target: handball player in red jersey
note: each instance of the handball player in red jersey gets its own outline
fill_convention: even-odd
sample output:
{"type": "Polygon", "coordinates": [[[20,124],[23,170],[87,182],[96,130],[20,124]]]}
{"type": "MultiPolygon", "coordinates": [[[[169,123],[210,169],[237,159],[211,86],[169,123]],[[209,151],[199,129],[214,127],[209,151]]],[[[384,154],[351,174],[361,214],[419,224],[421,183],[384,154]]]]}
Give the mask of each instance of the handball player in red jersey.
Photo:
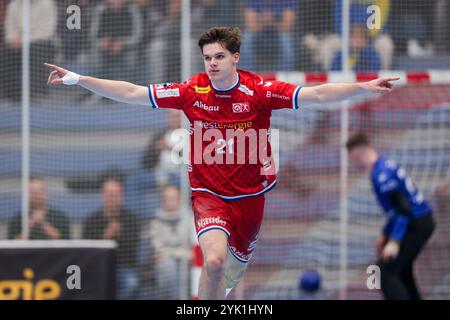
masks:
{"type": "Polygon", "coordinates": [[[268,140],[272,110],[293,108],[293,112],[309,104],[338,101],[363,92],[385,93],[392,90],[392,82],[399,78],[382,78],[360,83],[339,83],[305,87],[278,81],[265,81],[258,75],[238,68],[241,41],[239,29],[230,27],[216,27],[202,34],[198,42],[204,62],[205,72],[195,75],[184,82],[175,84],[166,83],[141,86],[127,82],[101,79],[77,74],[51,64],[45,64],[53,69],[48,78],[48,85],[78,85],[104,97],[125,103],[148,106],[156,109],[171,108],[183,111],[190,123],[190,161],[188,168],[192,194],[192,203],[198,240],[203,254],[204,262],[199,285],[199,299],[224,299],[233,287],[240,281],[256,244],[264,210],[265,194],[276,185],[275,165],[268,140]]]}

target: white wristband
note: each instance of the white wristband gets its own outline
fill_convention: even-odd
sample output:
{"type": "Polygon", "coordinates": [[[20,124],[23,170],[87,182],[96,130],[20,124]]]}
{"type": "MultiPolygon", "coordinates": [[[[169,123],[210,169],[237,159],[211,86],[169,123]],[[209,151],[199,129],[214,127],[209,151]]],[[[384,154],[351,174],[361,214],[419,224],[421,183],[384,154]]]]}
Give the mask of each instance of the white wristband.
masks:
{"type": "Polygon", "coordinates": [[[62,78],[63,84],[68,85],[74,85],[78,84],[78,83],[80,79],[80,75],[76,73],[72,72],[69,72],[62,78]]]}

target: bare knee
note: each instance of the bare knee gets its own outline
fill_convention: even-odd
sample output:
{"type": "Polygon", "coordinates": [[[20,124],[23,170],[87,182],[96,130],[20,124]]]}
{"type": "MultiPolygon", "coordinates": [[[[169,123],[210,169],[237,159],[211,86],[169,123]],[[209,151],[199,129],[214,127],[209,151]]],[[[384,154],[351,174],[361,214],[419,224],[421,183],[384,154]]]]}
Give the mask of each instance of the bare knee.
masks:
{"type": "Polygon", "coordinates": [[[221,257],[223,256],[215,254],[211,254],[205,258],[205,265],[204,267],[207,274],[210,279],[212,279],[221,280],[224,274],[225,270],[225,265],[226,257],[221,257]]]}
{"type": "Polygon", "coordinates": [[[204,263],[203,272],[206,277],[211,281],[218,282],[222,280],[224,275],[226,266],[227,248],[227,235],[223,231],[219,230],[212,230],[203,234],[199,239],[200,246],[201,246],[204,259],[204,263]]]}

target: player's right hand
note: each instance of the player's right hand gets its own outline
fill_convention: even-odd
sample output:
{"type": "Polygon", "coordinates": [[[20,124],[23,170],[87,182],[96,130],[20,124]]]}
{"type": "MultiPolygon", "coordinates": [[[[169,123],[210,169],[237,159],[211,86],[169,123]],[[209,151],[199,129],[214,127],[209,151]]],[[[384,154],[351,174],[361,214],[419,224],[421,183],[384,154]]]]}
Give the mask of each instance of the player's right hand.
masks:
{"type": "Polygon", "coordinates": [[[388,238],[384,235],[380,235],[376,243],[376,252],[378,257],[381,257],[381,255],[386,244],[388,242],[388,238]]]}
{"type": "Polygon", "coordinates": [[[46,63],[44,64],[54,70],[50,73],[47,83],[49,85],[57,85],[61,84],[70,85],[75,85],[79,83],[80,77],[77,73],[71,72],[65,69],[52,64],[46,63]]]}
{"type": "Polygon", "coordinates": [[[69,71],[65,69],[55,65],[47,63],[44,63],[44,65],[54,70],[50,72],[47,83],[49,85],[58,85],[63,84],[63,79],[62,79],[65,75],[69,73],[69,71]]]}

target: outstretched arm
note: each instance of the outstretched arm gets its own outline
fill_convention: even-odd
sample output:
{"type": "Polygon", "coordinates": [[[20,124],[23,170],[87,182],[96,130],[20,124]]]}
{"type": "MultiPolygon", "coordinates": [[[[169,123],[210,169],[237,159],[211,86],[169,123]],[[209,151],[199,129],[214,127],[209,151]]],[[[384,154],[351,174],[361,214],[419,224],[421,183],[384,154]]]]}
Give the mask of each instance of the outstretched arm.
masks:
{"type": "Polygon", "coordinates": [[[150,102],[148,94],[148,88],[144,86],[136,85],[128,82],[102,79],[86,76],[78,75],[65,69],[52,64],[45,63],[49,68],[53,69],[48,78],[47,85],[62,85],[60,84],[72,85],[76,84],[101,96],[121,102],[125,103],[150,106],[150,102]]]}
{"type": "Polygon", "coordinates": [[[346,99],[353,96],[366,92],[379,93],[387,93],[393,90],[393,81],[399,80],[399,77],[390,77],[386,78],[379,78],[371,81],[358,83],[332,83],[309,87],[302,87],[300,93],[298,96],[298,103],[303,106],[316,103],[334,102],[346,99]]]}

